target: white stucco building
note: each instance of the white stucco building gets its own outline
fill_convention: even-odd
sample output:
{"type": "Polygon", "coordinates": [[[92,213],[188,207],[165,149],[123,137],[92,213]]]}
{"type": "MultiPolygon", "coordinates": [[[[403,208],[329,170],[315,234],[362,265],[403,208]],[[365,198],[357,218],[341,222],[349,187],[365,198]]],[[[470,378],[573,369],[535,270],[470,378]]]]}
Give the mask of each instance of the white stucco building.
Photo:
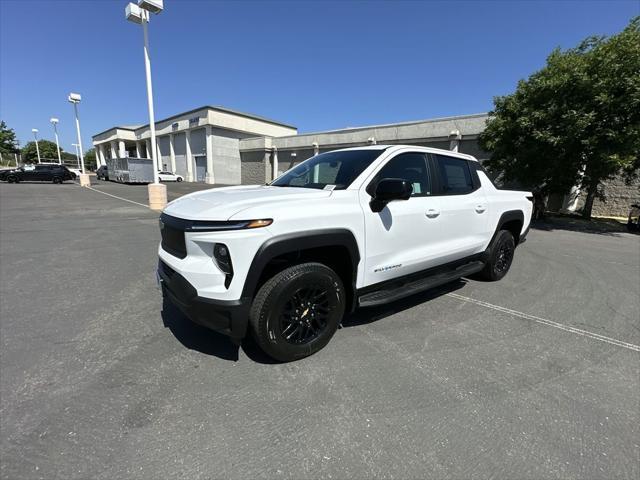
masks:
{"type": "MultiPolygon", "coordinates": [[[[204,106],[156,122],[156,134],[157,150],[161,168],[182,175],[186,181],[194,181],[223,184],[241,184],[241,162],[239,144],[241,139],[255,137],[276,137],[297,134],[297,129],[292,126],[264,118],[219,107],[204,106]]],[[[146,125],[116,126],[92,136],[98,164],[103,165],[108,158],[122,158],[126,157],[151,158],[150,127],[146,125]]]]}

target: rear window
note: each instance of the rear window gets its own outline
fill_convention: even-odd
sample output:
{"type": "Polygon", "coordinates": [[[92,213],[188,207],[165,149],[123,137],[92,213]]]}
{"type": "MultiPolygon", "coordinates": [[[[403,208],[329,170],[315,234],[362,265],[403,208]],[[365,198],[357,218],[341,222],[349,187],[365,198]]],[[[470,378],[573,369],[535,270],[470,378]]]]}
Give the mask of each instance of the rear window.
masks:
{"type": "Polygon", "coordinates": [[[444,194],[465,194],[474,191],[474,186],[471,173],[468,162],[463,159],[441,155],[435,155],[438,164],[440,179],[440,183],[444,194]]]}

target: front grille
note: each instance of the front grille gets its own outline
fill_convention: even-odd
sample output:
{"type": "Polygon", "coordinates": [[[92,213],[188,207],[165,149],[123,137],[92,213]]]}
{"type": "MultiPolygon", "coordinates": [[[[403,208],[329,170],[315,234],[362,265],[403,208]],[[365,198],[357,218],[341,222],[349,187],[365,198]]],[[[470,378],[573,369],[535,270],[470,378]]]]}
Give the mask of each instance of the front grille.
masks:
{"type": "Polygon", "coordinates": [[[161,244],[163,249],[167,252],[181,259],[187,257],[184,231],[173,227],[161,218],[160,221],[160,228],[162,240],[161,244]]]}

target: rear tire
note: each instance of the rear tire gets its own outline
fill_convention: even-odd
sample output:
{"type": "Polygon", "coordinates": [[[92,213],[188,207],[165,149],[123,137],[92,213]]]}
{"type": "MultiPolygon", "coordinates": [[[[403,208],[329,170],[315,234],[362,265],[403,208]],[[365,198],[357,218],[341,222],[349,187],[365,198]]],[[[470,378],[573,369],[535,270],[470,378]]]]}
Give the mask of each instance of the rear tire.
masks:
{"type": "Polygon", "coordinates": [[[345,311],[345,291],[340,277],[331,269],[321,263],[304,263],[283,270],[267,281],[259,290],[253,301],[249,318],[253,336],[261,349],[269,356],[279,361],[286,362],[306,357],[322,349],[330,340],[339,326],[345,311]]]}
{"type": "Polygon", "coordinates": [[[178,182],[182,182],[182,178],[179,177],[175,180],[178,182]]]}
{"type": "Polygon", "coordinates": [[[483,270],[478,275],[479,277],[489,281],[500,281],[508,272],[512,263],[515,250],[515,242],[512,232],[505,230],[498,231],[498,233],[491,246],[489,258],[483,270]]]}
{"type": "Polygon", "coordinates": [[[13,176],[9,176],[7,179],[7,182],[10,183],[18,183],[18,181],[17,177],[13,176]]]}

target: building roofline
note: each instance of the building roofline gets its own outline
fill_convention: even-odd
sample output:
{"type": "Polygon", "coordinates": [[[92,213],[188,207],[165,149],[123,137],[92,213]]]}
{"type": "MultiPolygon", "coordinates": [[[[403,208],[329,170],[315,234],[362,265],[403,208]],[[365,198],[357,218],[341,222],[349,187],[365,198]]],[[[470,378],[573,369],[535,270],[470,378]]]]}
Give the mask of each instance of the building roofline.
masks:
{"type": "MultiPolygon", "coordinates": [[[[256,115],[243,112],[219,106],[204,105],[198,108],[195,108],[188,111],[173,115],[169,117],[160,120],[156,120],[156,124],[168,121],[203,110],[212,110],[252,119],[258,120],[263,122],[285,127],[295,129],[297,130],[297,127],[256,115]]],[[[136,131],[144,128],[148,128],[150,124],[146,123],[136,128],[136,131]]]]}
{"type": "Polygon", "coordinates": [[[338,129],[310,132],[305,132],[294,135],[281,136],[277,137],[279,139],[318,135],[366,130],[370,129],[396,127],[407,126],[426,123],[431,123],[461,120],[476,118],[488,117],[489,113],[477,113],[475,114],[471,114],[455,116],[443,117],[422,120],[410,121],[372,125],[353,127],[349,127],[338,129]]]}
{"type": "MultiPolygon", "coordinates": [[[[297,127],[261,116],[238,111],[224,107],[218,106],[206,105],[183,112],[155,121],[156,125],[165,122],[203,110],[212,110],[224,113],[229,113],[237,116],[257,120],[275,125],[297,130],[297,127]]],[[[145,128],[149,128],[150,124],[146,123],[138,126],[115,126],[105,130],[92,136],[92,139],[109,131],[117,129],[126,130],[135,132],[145,128]]]]}

